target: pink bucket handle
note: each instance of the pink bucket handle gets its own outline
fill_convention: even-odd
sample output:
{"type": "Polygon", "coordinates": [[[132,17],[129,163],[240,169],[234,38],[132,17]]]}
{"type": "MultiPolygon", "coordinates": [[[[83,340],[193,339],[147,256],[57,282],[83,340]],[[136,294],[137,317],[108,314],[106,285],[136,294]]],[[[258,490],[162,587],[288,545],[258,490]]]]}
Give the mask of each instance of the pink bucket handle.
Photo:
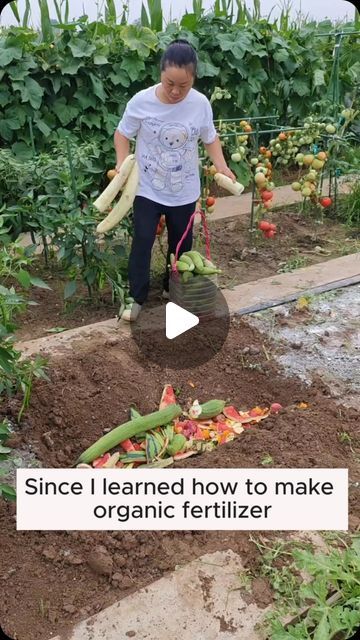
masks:
{"type": "Polygon", "coordinates": [[[178,259],[181,246],[193,225],[195,217],[197,213],[201,215],[205,236],[206,248],[206,255],[207,259],[211,260],[210,245],[210,236],[205,213],[203,209],[197,209],[191,216],[187,227],[176,248],[174,264],[172,266],[172,271],[176,273],[178,272],[176,265],[178,259]]]}

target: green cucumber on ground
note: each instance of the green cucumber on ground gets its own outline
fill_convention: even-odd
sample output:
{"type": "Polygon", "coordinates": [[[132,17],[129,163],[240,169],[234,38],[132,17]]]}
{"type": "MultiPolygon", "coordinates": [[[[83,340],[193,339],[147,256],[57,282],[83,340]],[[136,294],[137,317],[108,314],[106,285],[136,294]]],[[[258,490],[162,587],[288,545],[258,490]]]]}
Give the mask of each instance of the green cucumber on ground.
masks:
{"type": "Polygon", "coordinates": [[[176,404],[172,404],[161,410],[132,420],[113,429],[102,437],[82,453],[75,464],[84,463],[89,463],[110,450],[124,440],[131,438],[145,431],[169,424],[182,413],[181,407],[176,404]]]}
{"type": "MultiPolygon", "coordinates": [[[[193,414],[196,419],[202,420],[211,418],[215,417],[221,413],[225,407],[227,401],[225,401],[215,399],[199,405],[196,409],[196,414],[200,408],[200,413],[196,416],[193,414]]],[[[191,407],[189,413],[189,414],[192,419],[192,414],[191,407]]]]}

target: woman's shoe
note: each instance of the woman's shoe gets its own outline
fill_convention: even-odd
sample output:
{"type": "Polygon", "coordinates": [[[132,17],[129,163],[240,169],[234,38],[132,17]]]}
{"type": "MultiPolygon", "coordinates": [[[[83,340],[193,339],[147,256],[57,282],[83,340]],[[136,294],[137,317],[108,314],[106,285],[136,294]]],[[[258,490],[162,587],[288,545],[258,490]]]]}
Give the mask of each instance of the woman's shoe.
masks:
{"type": "Polygon", "coordinates": [[[121,319],[122,319],[128,322],[135,322],[137,319],[141,311],[142,307],[143,306],[135,302],[129,304],[122,314],[121,319]]]}

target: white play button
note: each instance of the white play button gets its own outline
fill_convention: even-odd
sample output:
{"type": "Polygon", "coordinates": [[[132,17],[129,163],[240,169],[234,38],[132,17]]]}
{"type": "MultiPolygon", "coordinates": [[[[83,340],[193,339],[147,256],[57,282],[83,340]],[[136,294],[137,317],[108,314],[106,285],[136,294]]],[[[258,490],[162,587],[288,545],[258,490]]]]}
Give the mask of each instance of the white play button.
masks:
{"type": "Polygon", "coordinates": [[[171,340],[196,326],[199,322],[199,318],[181,307],[171,302],[166,304],[166,337],[171,340]]]}

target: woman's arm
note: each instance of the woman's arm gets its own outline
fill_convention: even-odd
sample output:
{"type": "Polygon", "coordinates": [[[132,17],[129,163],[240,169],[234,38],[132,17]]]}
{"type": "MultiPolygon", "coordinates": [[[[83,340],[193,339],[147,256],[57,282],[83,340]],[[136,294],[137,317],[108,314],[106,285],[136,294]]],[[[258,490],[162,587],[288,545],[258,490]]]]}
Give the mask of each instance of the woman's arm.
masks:
{"type": "Polygon", "coordinates": [[[114,144],[116,152],[116,171],[119,171],[121,165],[125,159],[129,155],[130,149],[130,140],[123,135],[116,129],[114,136],[114,144]]]}
{"type": "Polygon", "coordinates": [[[226,175],[234,181],[236,181],[236,177],[234,173],[230,169],[227,165],[224,157],[222,148],[219,137],[216,137],[215,141],[210,144],[204,144],[206,150],[209,156],[219,173],[226,175]]]}

